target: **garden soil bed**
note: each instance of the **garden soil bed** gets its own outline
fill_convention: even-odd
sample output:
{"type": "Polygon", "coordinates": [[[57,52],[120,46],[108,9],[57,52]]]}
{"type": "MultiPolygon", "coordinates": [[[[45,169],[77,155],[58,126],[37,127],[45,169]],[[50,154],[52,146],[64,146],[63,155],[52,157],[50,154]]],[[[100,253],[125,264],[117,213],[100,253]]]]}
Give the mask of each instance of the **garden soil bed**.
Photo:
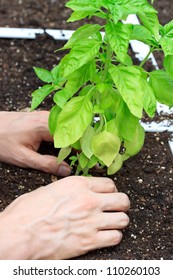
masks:
{"type": "MultiPolygon", "coordinates": [[[[123,168],[116,174],[112,177],[119,190],[128,194],[131,201],[131,208],[129,212],[130,220],[130,225],[124,232],[124,238],[120,245],[91,252],[77,259],[88,259],[86,260],[105,259],[173,259],[173,238],[171,238],[173,229],[172,216],[173,218],[173,208],[172,206],[173,196],[172,192],[173,180],[172,157],[168,142],[169,135],[166,131],[162,133],[147,133],[145,143],[141,153],[125,162],[123,168]]],[[[25,40],[16,40],[0,39],[0,110],[13,111],[18,111],[30,107],[31,97],[31,92],[41,85],[33,71],[33,66],[42,67],[50,69],[60,60],[60,53],[54,53],[54,51],[62,46],[65,42],[58,42],[46,35],[41,35],[35,41],[25,40]]],[[[75,29],[79,24],[67,25],[65,22],[69,14],[69,10],[64,10],[64,1],[50,0],[46,1],[18,0],[0,0],[0,27],[36,27],[66,29],[75,29]]],[[[59,178],[34,170],[26,170],[2,163],[0,163],[0,212],[17,197],[25,193],[47,184],[59,178]]],[[[155,5],[159,10],[160,21],[165,24],[173,17],[173,1],[157,0],[155,5]]],[[[41,153],[56,153],[51,143],[42,143],[40,150],[41,153]]],[[[41,105],[40,109],[49,109],[51,105],[51,98],[47,98],[45,103],[41,105]]]]}

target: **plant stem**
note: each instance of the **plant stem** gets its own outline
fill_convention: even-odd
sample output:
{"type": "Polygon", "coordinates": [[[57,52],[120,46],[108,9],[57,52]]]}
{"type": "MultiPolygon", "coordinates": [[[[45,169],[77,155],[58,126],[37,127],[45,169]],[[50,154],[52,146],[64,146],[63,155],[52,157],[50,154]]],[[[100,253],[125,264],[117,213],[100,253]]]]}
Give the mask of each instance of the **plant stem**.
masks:
{"type": "Polygon", "coordinates": [[[144,59],[140,64],[139,67],[143,67],[144,63],[145,64],[149,57],[152,52],[153,52],[154,48],[151,48],[148,53],[144,59]]]}
{"type": "Polygon", "coordinates": [[[98,129],[97,127],[96,134],[97,134],[101,132],[104,125],[104,118],[102,114],[99,114],[100,119],[100,123],[98,129]]]}
{"type": "Polygon", "coordinates": [[[103,73],[103,83],[105,80],[108,72],[109,66],[109,64],[111,60],[112,54],[112,52],[109,44],[107,44],[106,55],[106,60],[103,73]]]}

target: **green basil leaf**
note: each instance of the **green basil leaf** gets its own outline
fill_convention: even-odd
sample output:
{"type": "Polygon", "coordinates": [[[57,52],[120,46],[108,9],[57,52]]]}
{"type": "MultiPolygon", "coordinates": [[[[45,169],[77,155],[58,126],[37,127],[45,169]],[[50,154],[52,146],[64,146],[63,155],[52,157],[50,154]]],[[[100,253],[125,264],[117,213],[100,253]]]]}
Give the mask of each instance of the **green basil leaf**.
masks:
{"type": "Polygon", "coordinates": [[[77,140],[76,142],[71,145],[71,147],[75,149],[76,150],[81,151],[81,149],[80,140],[77,140]]]}
{"type": "Polygon", "coordinates": [[[81,12],[77,11],[76,11],[72,13],[70,17],[67,21],[68,22],[73,22],[86,18],[88,16],[90,16],[94,13],[92,12],[79,11],[81,12]]]}
{"type": "Polygon", "coordinates": [[[79,161],[79,163],[82,169],[86,168],[86,167],[89,162],[89,160],[84,153],[81,152],[79,155],[78,159],[79,161]]]}
{"type": "MultiPolygon", "coordinates": [[[[61,68],[59,63],[58,65],[53,68],[51,72],[51,73],[53,77],[54,83],[57,85],[61,84],[62,86],[65,81],[65,78],[63,77],[63,73],[61,68]]],[[[63,59],[64,61],[64,58],[63,59]]]]}
{"type": "Polygon", "coordinates": [[[51,72],[45,69],[36,67],[33,67],[36,74],[38,78],[44,82],[48,83],[52,83],[54,80],[53,81],[53,77],[51,73],[51,72]]]}
{"type": "Polygon", "coordinates": [[[103,1],[97,0],[93,1],[87,0],[82,1],[80,0],[72,0],[67,2],[66,6],[74,11],[71,16],[68,20],[68,22],[74,22],[74,21],[82,19],[87,17],[88,16],[90,17],[98,11],[101,5],[101,2],[103,1]]]}
{"type": "Polygon", "coordinates": [[[159,39],[159,32],[160,26],[159,21],[155,10],[155,14],[154,12],[146,12],[140,11],[138,14],[139,17],[144,26],[152,33],[157,40],[159,39]]]}
{"type": "Polygon", "coordinates": [[[109,67],[109,72],[124,101],[127,105],[132,114],[138,118],[142,118],[143,104],[143,87],[141,83],[142,78],[142,74],[140,70],[136,67],[132,66],[124,67],[126,66],[121,66],[117,67],[113,65],[109,67]]]}
{"type": "Polygon", "coordinates": [[[92,157],[93,153],[91,149],[91,141],[93,137],[95,134],[94,128],[91,126],[89,126],[85,131],[81,139],[80,140],[82,151],[87,157],[88,158],[90,159],[92,157]]]}
{"type": "Polygon", "coordinates": [[[118,170],[119,171],[123,164],[123,160],[122,155],[118,153],[113,162],[108,168],[107,173],[109,175],[115,174],[118,170]]]}
{"type": "Polygon", "coordinates": [[[91,39],[85,39],[87,40],[82,40],[75,44],[75,46],[71,49],[70,53],[65,56],[65,60],[64,57],[61,61],[60,66],[64,74],[64,77],[66,77],[70,75],[75,71],[80,68],[84,65],[93,60],[98,53],[100,48],[101,42],[102,41],[98,41],[91,39]]]}
{"type": "Polygon", "coordinates": [[[142,127],[139,123],[137,127],[133,138],[132,141],[124,140],[125,154],[127,157],[128,158],[130,156],[136,155],[142,148],[144,143],[145,136],[145,132],[143,127],[142,127]]]}
{"type": "Polygon", "coordinates": [[[81,138],[83,134],[86,129],[90,124],[93,116],[93,106],[90,100],[90,96],[76,96],[78,97],[74,97],[64,105],[64,106],[58,117],[58,123],[54,136],[54,141],[55,147],[59,148],[60,147],[65,147],[70,145],[74,143],[80,138],[81,138]]]}
{"type": "Polygon", "coordinates": [[[118,128],[119,133],[121,136],[123,138],[131,142],[134,137],[135,132],[139,122],[139,118],[135,117],[130,111],[126,104],[123,100],[121,100],[118,105],[117,109],[116,110],[116,124],[118,128]]]}
{"type": "Polygon", "coordinates": [[[91,148],[93,152],[93,154],[107,166],[110,166],[118,153],[120,148],[120,141],[118,137],[109,132],[105,130],[105,131],[102,132],[94,136],[91,143],[91,148]]]}
{"type": "Polygon", "coordinates": [[[145,12],[156,13],[156,10],[147,2],[149,1],[143,0],[117,0],[116,3],[119,4],[119,3],[123,4],[125,10],[129,12],[129,14],[133,14],[133,13],[135,14],[141,11],[145,12]]]}
{"type": "Polygon", "coordinates": [[[63,107],[70,98],[70,92],[65,88],[64,89],[57,91],[54,95],[53,100],[60,108],[64,108],[63,107]]]}
{"type": "Polygon", "coordinates": [[[69,76],[64,88],[63,89],[56,92],[54,96],[54,102],[59,106],[62,108],[68,100],[69,99],[80,89],[83,85],[84,84],[89,81],[96,72],[96,66],[94,61],[91,62],[83,66],[75,71],[70,75],[69,76]]]}
{"type": "Polygon", "coordinates": [[[173,20],[170,21],[170,22],[165,25],[164,26],[164,37],[172,39],[173,37],[173,20]]]}
{"type": "Polygon", "coordinates": [[[162,48],[164,52],[165,56],[172,55],[173,55],[173,39],[167,38],[161,38],[160,41],[159,41],[162,48]]]}
{"type": "Polygon", "coordinates": [[[166,71],[169,75],[172,80],[173,78],[173,55],[169,55],[165,57],[164,60],[164,67],[166,71]]]}
{"type": "Polygon", "coordinates": [[[112,107],[110,106],[114,106],[118,99],[117,92],[115,89],[113,89],[111,85],[106,83],[98,83],[96,87],[101,94],[100,99],[100,104],[101,108],[106,109],[112,107]]]}
{"type": "Polygon", "coordinates": [[[114,23],[114,24],[118,24],[116,23],[121,19],[122,19],[124,11],[123,6],[121,5],[114,5],[116,4],[112,5],[113,4],[109,5],[110,12],[111,12],[114,23]]]}
{"type": "Polygon", "coordinates": [[[70,162],[70,167],[74,166],[78,160],[78,157],[76,156],[72,156],[68,159],[72,162],[70,162]]]}
{"type": "Polygon", "coordinates": [[[94,167],[98,162],[97,156],[96,158],[94,155],[90,158],[88,165],[87,163],[87,166],[89,169],[94,167]]]}
{"type": "Polygon", "coordinates": [[[106,37],[112,49],[115,53],[117,55],[117,59],[123,63],[129,65],[133,64],[130,58],[127,53],[128,51],[130,36],[132,26],[127,24],[124,25],[123,23],[119,22],[116,24],[112,23],[114,22],[108,22],[105,27],[106,33],[106,37]]]}
{"type": "Polygon", "coordinates": [[[148,82],[149,81],[147,81],[143,79],[144,80],[141,80],[142,85],[143,83],[143,100],[144,108],[146,112],[150,117],[154,117],[155,111],[156,111],[157,103],[156,105],[156,100],[153,89],[152,88],[148,82]]]}
{"type": "Polygon", "coordinates": [[[95,91],[95,87],[91,84],[87,84],[89,85],[84,86],[79,93],[79,96],[85,96],[90,92],[94,92],[95,91]]]}
{"type": "Polygon", "coordinates": [[[65,5],[67,7],[75,11],[94,11],[100,8],[102,4],[102,0],[97,0],[93,1],[89,0],[72,0],[68,1],[65,5]]]}
{"type": "Polygon", "coordinates": [[[156,70],[150,73],[150,79],[149,81],[152,88],[156,97],[156,98],[159,102],[169,106],[170,107],[172,107],[173,105],[173,81],[170,77],[168,73],[162,70],[156,70]]]}
{"type": "Polygon", "coordinates": [[[114,1],[109,1],[105,0],[104,2],[108,2],[110,4],[106,5],[108,6],[110,11],[113,11],[112,14],[113,15],[115,13],[115,17],[113,19],[115,22],[116,24],[116,21],[121,14],[122,14],[121,18],[118,19],[125,20],[129,14],[137,14],[141,12],[150,13],[156,13],[156,10],[145,0],[116,0],[116,2],[113,0],[114,1]],[[115,12],[114,13],[114,8],[115,10],[115,12]]]}
{"type": "Polygon", "coordinates": [[[64,147],[66,148],[61,148],[58,155],[57,162],[57,163],[61,163],[62,161],[68,157],[71,152],[72,148],[71,150],[71,147],[64,147]]]}
{"type": "Polygon", "coordinates": [[[48,123],[50,134],[53,135],[56,129],[57,125],[58,116],[61,110],[62,109],[58,106],[57,105],[53,106],[49,114],[48,123]]]}
{"type": "Polygon", "coordinates": [[[132,30],[130,34],[130,40],[137,40],[149,45],[153,45],[154,46],[159,47],[157,42],[154,38],[151,32],[145,27],[141,25],[137,24],[132,26],[132,30]]]}
{"type": "Polygon", "coordinates": [[[78,28],[72,35],[68,42],[66,43],[62,49],[65,49],[72,48],[77,41],[80,40],[86,39],[88,38],[97,32],[101,29],[101,26],[97,24],[87,24],[83,25],[84,26],[78,28]]]}
{"type": "Polygon", "coordinates": [[[114,135],[118,136],[120,139],[119,128],[118,130],[117,120],[118,119],[114,118],[109,121],[107,123],[104,127],[105,130],[107,127],[107,131],[108,131],[114,135]]]}
{"type": "Polygon", "coordinates": [[[53,86],[49,84],[48,84],[38,89],[33,92],[32,93],[32,99],[31,106],[31,110],[33,110],[38,107],[45,98],[47,96],[54,90],[54,86],[53,86]]]}

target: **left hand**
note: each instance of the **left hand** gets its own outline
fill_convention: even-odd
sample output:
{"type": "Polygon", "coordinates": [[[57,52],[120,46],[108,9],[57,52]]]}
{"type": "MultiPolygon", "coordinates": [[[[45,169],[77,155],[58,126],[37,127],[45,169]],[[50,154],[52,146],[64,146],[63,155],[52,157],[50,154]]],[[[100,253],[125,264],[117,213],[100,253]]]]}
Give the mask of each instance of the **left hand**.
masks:
{"type": "Polygon", "coordinates": [[[53,142],[53,137],[49,134],[48,125],[48,120],[49,112],[45,111],[37,111],[33,112],[0,112],[0,161],[8,163],[24,168],[31,168],[40,170],[49,173],[61,176],[66,176],[70,175],[71,170],[68,164],[65,161],[58,165],[56,157],[49,155],[42,155],[37,152],[40,146],[40,144],[44,139],[44,141],[53,142]]]}

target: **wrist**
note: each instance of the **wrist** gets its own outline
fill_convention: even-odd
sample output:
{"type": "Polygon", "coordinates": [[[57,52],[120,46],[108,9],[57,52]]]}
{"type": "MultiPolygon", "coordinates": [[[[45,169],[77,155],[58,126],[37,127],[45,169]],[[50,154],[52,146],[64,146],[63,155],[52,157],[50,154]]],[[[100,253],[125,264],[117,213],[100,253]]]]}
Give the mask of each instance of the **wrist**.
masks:
{"type": "Polygon", "coordinates": [[[0,249],[1,247],[0,254],[0,259],[2,260],[6,260],[29,259],[29,239],[23,227],[18,223],[19,221],[12,215],[5,211],[1,213],[0,214],[0,249]]]}

